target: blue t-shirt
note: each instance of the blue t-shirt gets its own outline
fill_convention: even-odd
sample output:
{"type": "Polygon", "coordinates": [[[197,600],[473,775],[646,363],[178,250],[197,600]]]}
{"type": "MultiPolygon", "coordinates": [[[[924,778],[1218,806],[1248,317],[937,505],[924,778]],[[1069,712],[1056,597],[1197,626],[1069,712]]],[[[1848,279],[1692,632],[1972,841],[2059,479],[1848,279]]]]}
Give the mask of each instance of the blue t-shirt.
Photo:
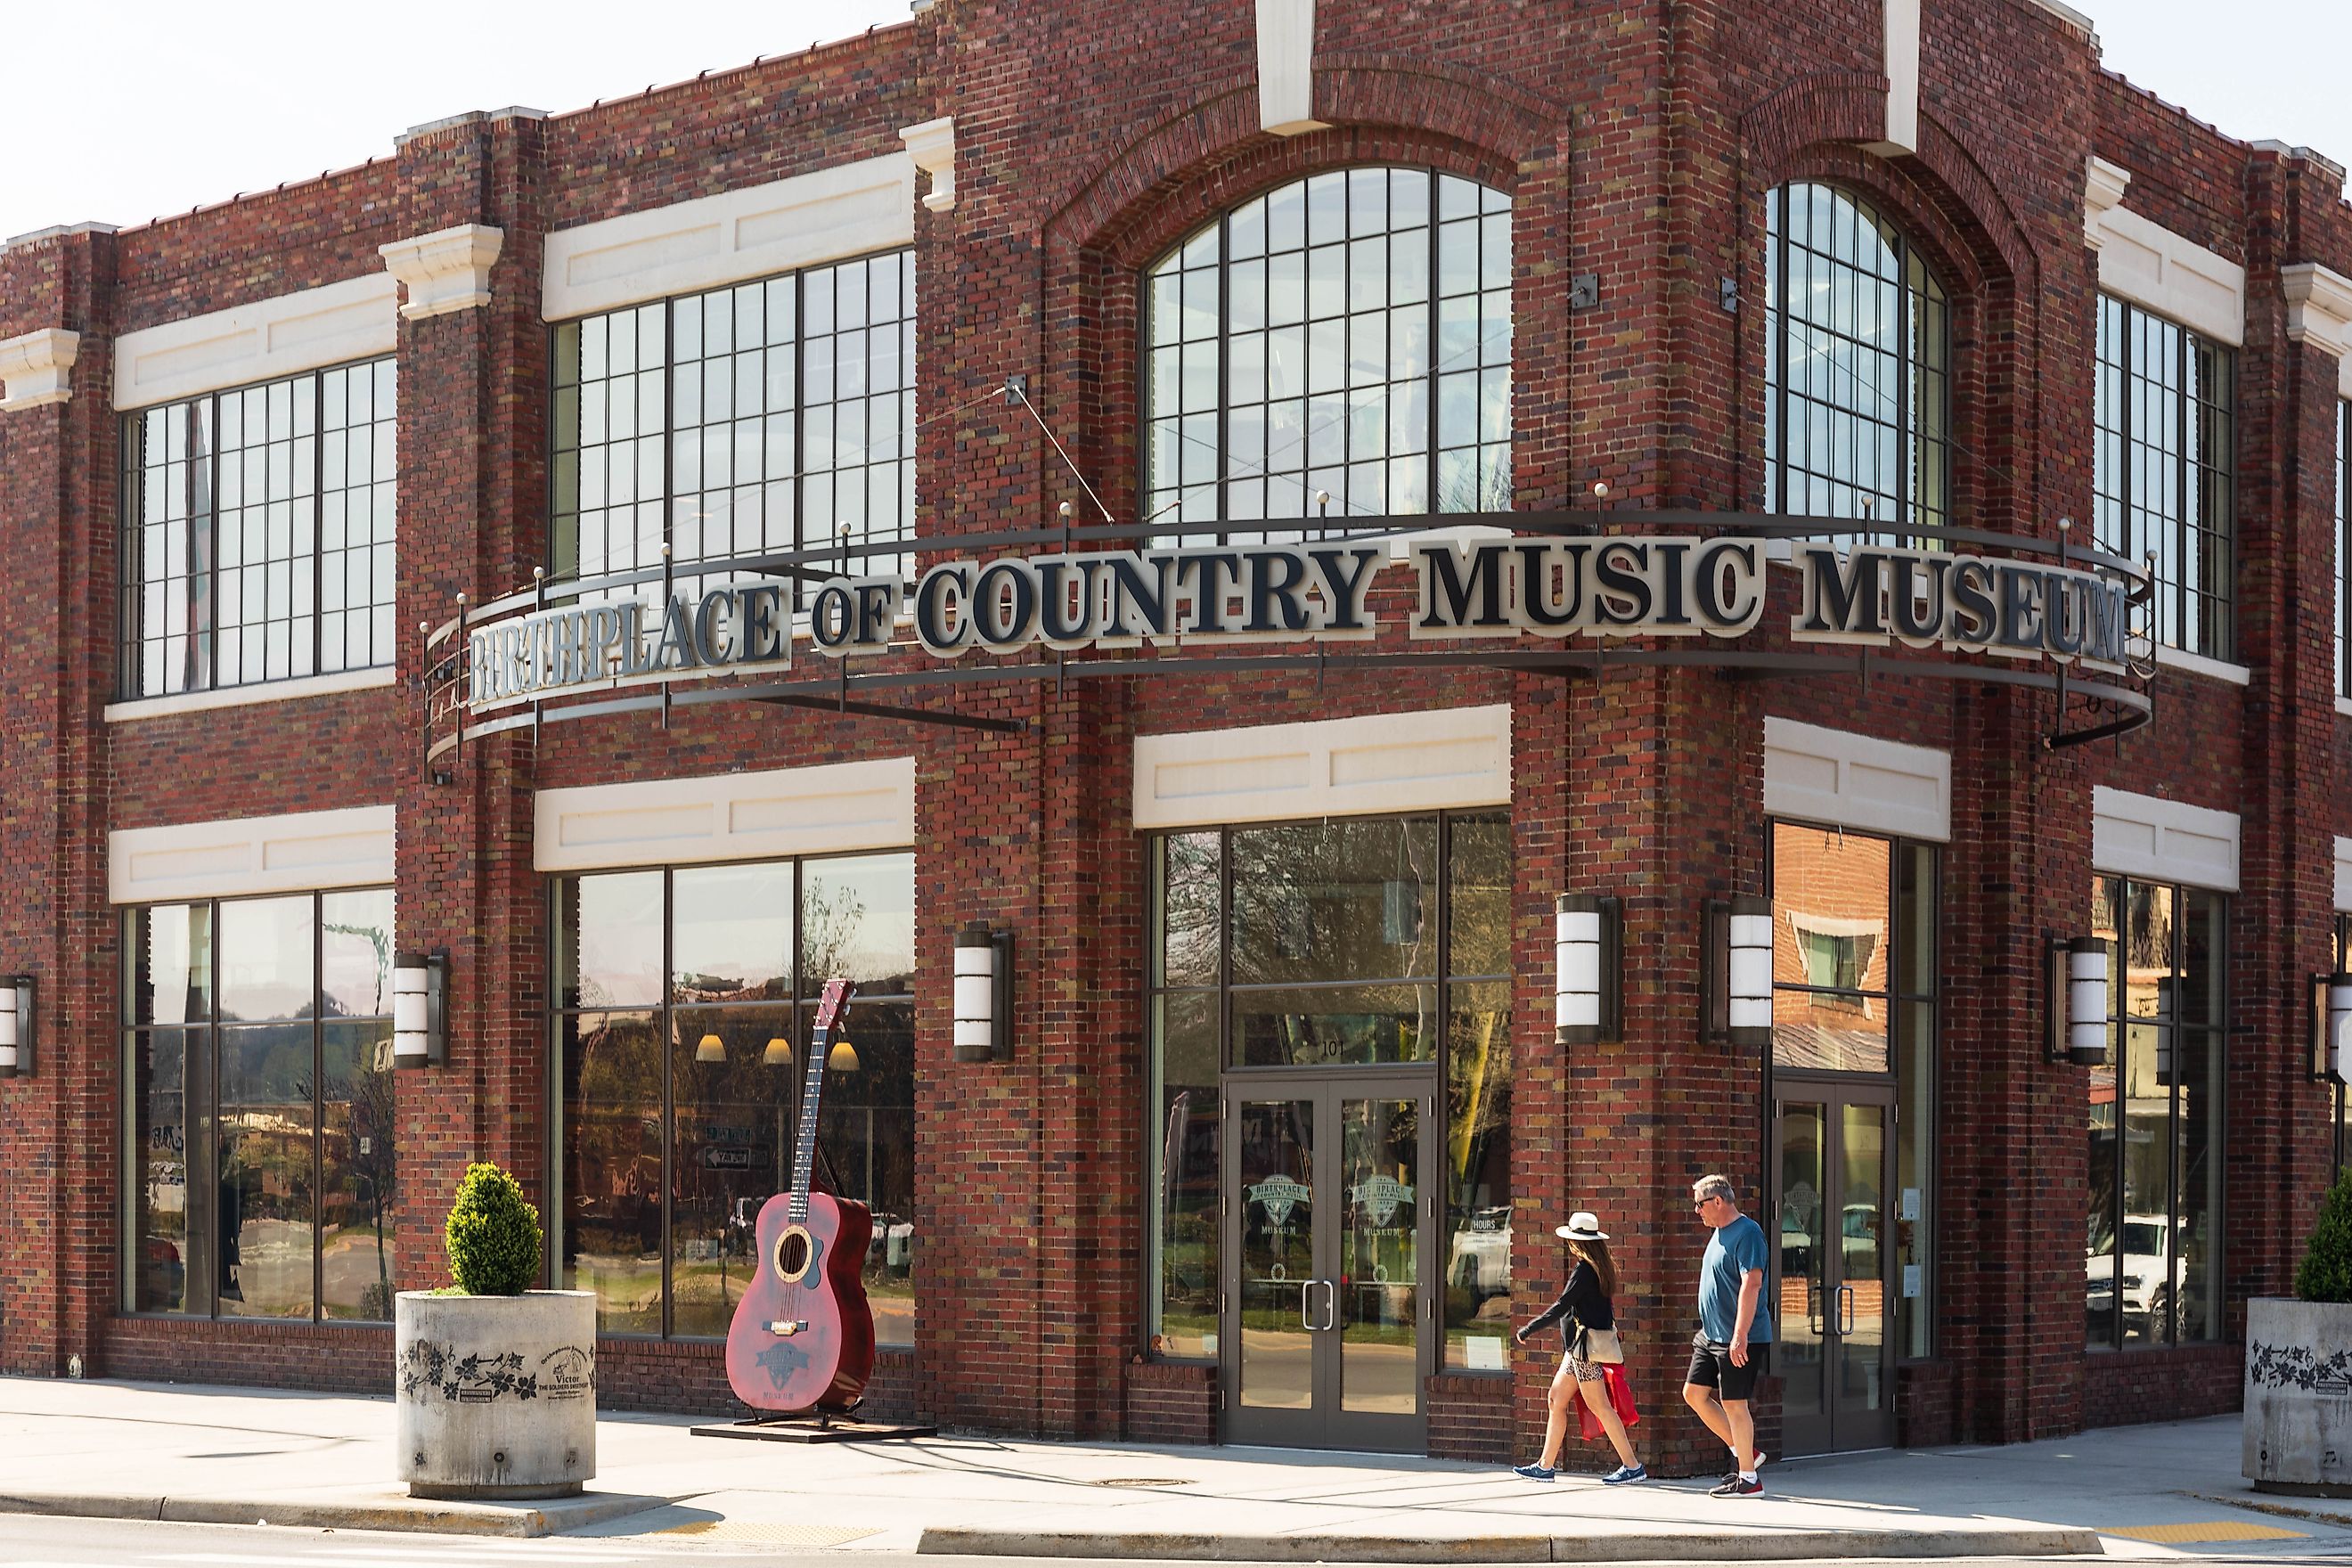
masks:
{"type": "MultiPolygon", "coordinates": [[[[1716,1230],[1707,1246],[1702,1268],[1698,1301],[1701,1330],[1708,1341],[1728,1343],[1736,1328],[1743,1275],[1749,1270],[1766,1270],[1769,1267],[1768,1245],[1763,1232],[1753,1219],[1744,1215],[1716,1230]]],[[[1772,1338],[1771,1321],[1763,1297],[1759,1295],[1748,1336],[1749,1344],[1769,1343],[1772,1338]]]]}

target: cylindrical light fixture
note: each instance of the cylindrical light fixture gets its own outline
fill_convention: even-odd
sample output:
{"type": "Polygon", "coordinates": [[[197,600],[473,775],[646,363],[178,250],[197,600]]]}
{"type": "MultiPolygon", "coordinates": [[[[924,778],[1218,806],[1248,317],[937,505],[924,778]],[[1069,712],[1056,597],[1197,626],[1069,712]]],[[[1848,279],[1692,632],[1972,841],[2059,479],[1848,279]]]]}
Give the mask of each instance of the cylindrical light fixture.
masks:
{"type": "Polygon", "coordinates": [[[0,976],[0,1079],[31,1075],[33,1064],[34,1027],[34,981],[31,975],[0,976]]]}
{"type": "Polygon", "coordinates": [[[985,921],[967,924],[958,935],[954,951],[952,1039],[954,1058],[961,1063],[1003,1060],[1010,1057],[1010,995],[1012,956],[1012,931],[994,930],[985,921]]]}
{"type": "Polygon", "coordinates": [[[2109,984],[2108,955],[2105,942],[2096,937],[2074,938],[2066,942],[2066,1041],[2068,1059],[2076,1066],[2104,1066],[2108,1057],[2107,1009],[2109,984]]]}
{"type": "Polygon", "coordinates": [[[446,1064],[446,980],[448,963],[446,953],[427,954],[405,953],[394,957],[393,974],[394,1027],[394,1065],[397,1068],[416,1068],[446,1064]]]}
{"type": "MultiPolygon", "coordinates": [[[[2327,1060],[2335,1079],[2340,1083],[2352,1084],[2352,974],[2337,973],[2329,976],[2326,1036],[2329,1046],[2327,1060]]],[[[29,992],[21,992],[20,996],[26,998],[25,1005],[29,1011],[29,992]]]]}
{"type": "Polygon", "coordinates": [[[1560,1045],[1590,1044],[1621,1037],[1621,988],[1619,928],[1621,903],[1616,898],[1590,895],[1561,895],[1556,900],[1555,926],[1556,998],[1555,1039],[1560,1045]]]}
{"type": "Polygon", "coordinates": [[[1739,895],[1730,900],[1726,934],[1727,1020],[1729,1041],[1736,1046],[1769,1046],[1772,1027],[1772,908],[1769,899],[1739,895]]]}

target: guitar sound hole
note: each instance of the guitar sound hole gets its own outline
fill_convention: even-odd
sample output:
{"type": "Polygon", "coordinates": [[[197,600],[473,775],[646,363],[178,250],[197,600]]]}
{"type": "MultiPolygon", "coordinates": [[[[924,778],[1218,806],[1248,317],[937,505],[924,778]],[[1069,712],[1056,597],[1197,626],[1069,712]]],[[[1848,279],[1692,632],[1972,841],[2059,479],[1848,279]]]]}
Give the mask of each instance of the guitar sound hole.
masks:
{"type": "Polygon", "coordinates": [[[774,1265],[777,1275],[788,1280],[797,1279],[804,1272],[810,1260],[810,1237],[805,1231],[795,1228],[779,1237],[775,1251],[774,1265]]]}

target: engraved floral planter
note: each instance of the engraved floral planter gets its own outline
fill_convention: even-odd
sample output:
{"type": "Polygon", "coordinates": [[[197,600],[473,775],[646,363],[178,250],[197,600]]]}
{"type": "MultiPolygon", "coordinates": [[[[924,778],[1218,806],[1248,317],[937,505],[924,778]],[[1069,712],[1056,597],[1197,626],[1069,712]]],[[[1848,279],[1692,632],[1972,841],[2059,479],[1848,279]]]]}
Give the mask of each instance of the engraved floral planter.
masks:
{"type": "Polygon", "coordinates": [[[510,1297],[400,1292],[395,1305],[395,1389],[399,1475],[413,1497],[436,1499],[524,1499],[576,1495],[595,1473],[595,1297],[592,1291],[532,1291],[510,1297]]]}
{"type": "Polygon", "coordinates": [[[2352,1497],[2352,1304],[2259,1297],[2249,1302],[2242,1428],[2242,1473],[2261,1490],[2329,1497],[2352,1497]]]}

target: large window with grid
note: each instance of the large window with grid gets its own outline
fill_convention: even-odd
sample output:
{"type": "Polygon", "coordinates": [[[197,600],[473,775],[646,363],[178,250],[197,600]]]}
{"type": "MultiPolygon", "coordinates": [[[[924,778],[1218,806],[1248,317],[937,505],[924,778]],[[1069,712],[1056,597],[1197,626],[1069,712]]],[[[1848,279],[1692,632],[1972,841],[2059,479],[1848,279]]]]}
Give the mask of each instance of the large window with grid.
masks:
{"type": "Polygon", "coordinates": [[[2352,447],[2352,401],[2340,401],[2336,409],[2335,465],[2335,533],[2338,583],[2336,605],[2336,657],[2338,696],[2352,696],[2352,647],[2347,647],[2347,595],[2352,595],[2352,507],[2347,507],[2347,464],[2348,447],[2352,447]]]}
{"type": "MultiPolygon", "coordinates": [[[[892,251],[586,317],[553,328],[551,574],[560,579],[658,566],[665,543],[679,564],[848,543],[856,551],[913,535],[915,268],[911,251],[892,251]]],[[[912,555],[880,550],[848,557],[853,574],[910,573],[912,555]]]]}
{"type": "Polygon", "coordinates": [[[2152,560],[2156,583],[2156,640],[2162,646],[2221,659],[2233,657],[2235,580],[2234,353],[2118,298],[2102,295],[2099,301],[2095,410],[2095,539],[2100,548],[2136,561],[2152,560]]]}
{"type": "Polygon", "coordinates": [[[1903,540],[1902,524],[1941,526],[1950,522],[1949,320],[1947,292],[1900,231],[1865,202],[1832,185],[1802,182],[1776,189],[1767,200],[1766,510],[1802,516],[1888,521],[1882,542],[1903,540]]]}
{"type": "Polygon", "coordinates": [[[1507,510],[1511,501],[1512,234],[1509,197],[1470,181],[1421,168],[1370,167],[1313,174],[1231,210],[1150,268],[1144,281],[1145,518],[1154,523],[1202,525],[1185,538],[1300,539],[1302,520],[1507,510]]]}
{"type": "Polygon", "coordinates": [[[760,1264],[754,1245],[760,1207],[791,1185],[806,1072],[823,1070],[815,1177],[829,1192],[867,1205],[874,1225],[863,1275],[880,1344],[912,1344],[914,1314],[914,857],[901,854],[628,870],[566,878],[555,887],[556,1135],[561,1191],[555,1245],[558,1285],[596,1293],[601,1332],[721,1338],[760,1264]],[[808,1061],[816,999],[829,976],[856,980],[858,991],[821,1065],[808,1061]]]}
{"type": "Polygon", "coordinates": [[[390,1013],[394,896],[388,888],[142,907],[124,911],[124,1304],[131,1311],[201,1317],[390,1321],[393,1315],[392,1252],[398,1173],[390,1013]]]}
{"type": "Polygon", "coordinates": [[[391,665],[393,661],[397,461],[394,361],[386,357],[169,404],[125,416],[122,440],[120,694],[127,698],[175,694],[391,665]]]}
{"type": "Polygon", "coordinates": [[[2109,979],[2109,1064],[2089,1073],[2086,1339],[2092,1348],[2139,1347],[2215,1340],[2221,1331],[2222,1203],[2228,900],[2219,893],[2104,875],[2093,882],[2093,934],[2106,943],[2109,979]]]}

